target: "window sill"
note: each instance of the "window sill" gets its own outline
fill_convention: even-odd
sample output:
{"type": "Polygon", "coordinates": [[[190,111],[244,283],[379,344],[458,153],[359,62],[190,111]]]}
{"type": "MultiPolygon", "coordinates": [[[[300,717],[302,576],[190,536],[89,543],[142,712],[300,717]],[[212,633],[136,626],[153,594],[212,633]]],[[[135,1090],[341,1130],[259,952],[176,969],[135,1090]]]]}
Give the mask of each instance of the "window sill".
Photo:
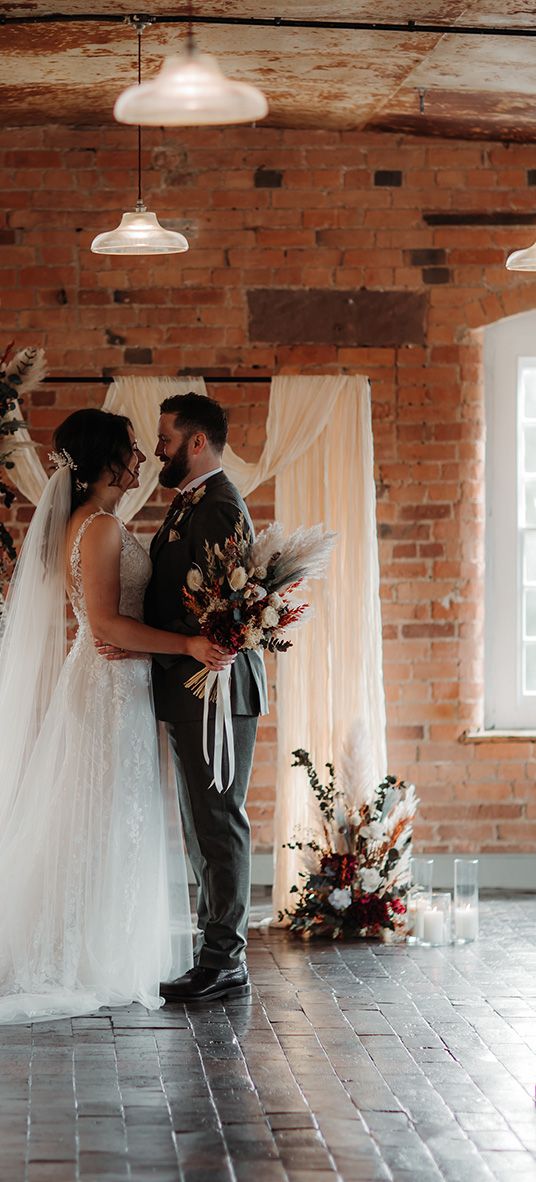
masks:
{"type": "Polygon", "coordinates": [[[491,729],[493,730],[466,731],[460,736],[459,741],[467,744],[490,743],[519,742],[536,741],[536,730],[532,729],[520,729],[516,730],[504,729],[491,729]]]}

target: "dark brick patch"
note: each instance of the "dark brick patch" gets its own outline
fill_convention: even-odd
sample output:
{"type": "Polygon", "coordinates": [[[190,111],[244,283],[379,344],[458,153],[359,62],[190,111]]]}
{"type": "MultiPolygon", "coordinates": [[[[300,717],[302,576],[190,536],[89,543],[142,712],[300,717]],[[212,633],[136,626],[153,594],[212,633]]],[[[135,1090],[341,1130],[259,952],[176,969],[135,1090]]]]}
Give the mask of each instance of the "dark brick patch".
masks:
{"type": "Polygon", "coordinates": [[[415,249],[408,252],[411,264],[417,266],[436,266],[442,264],[446,261],[446,251],[443,249],[431,249],[415,249]]]}
{"type": "Polygon", "coordinates": [[[124,354],[125,363],[130,364],[152,364],[153,357],[151,348],[139,347],[131,347],[125,349],[124,354]]]}
{"type": "Polygon", "coordinates": [[[425,344],[425,325],[428,297],[425,293],[367,290],[348,291],[269,289],[254,289],[247,292],[249,311],[249,336],[251,341],[264,341],[281,344],[316,343],[363,347],[397,347],[409,344],[425,344]]]}
{"type": "Polygon", "coordinates": [[[469,226],[532,225],[536,224],[536,213],[516,212],[501,210],[494,212],[475,212],[471,211],[459,212],[424,212],[422,216],[425,224],[433,226],[447,226],[464,225],[469,226]]]}
{"type": "Polygon", "coordinates": [[[262,165],[256,169],[254,176],[254,186],[258,188],[281,188],[283,180],[283,172],[275,169],[265,169],[262,165]]]}
{"type": "Polygon", "coordinates": [[[530,187],[536,185],[536,169],[528,169],[527,172],[527,183],[530,187]]]}
{"type": "Polygon", "coordinates": [[[402,171],[398,170],[377,170],[374,174],[374,185],[377,187],[401,187],[403,182],[402,171]]]}
{"type": "Polygon", "coordinates": [[[429,285],[436,285],[445,284],[449,282],[451,278],[451,273],[449,269],[445,267],[430,267],[426,268],[423,268],[422,273],[423,282],[429,285]]]}

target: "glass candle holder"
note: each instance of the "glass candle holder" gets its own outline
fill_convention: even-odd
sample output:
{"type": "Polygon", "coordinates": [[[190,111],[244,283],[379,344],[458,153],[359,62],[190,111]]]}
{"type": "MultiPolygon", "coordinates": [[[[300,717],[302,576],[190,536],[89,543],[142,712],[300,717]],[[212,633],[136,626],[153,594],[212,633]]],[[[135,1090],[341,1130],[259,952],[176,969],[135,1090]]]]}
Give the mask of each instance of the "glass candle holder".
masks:
{"type": "Polygon", "coordinates": [[[478,867],[478,859],[454,859],[454,927],[455,941],[462,944],[474,941],[478,938],[479,922],[478,867]]]}
{"type": "Polygon", "coordinates": [[[410,859],[410,886],[426,891],[432,892],[433,862],[433,858],[414,857],[410,859]]]}
{"type": "Polygon", "coordinates": [[[410,859],[410,885],[407,897],[407,943],[414,944],[422,940],[423,932],[422,918],[424,911],[431,908],[433,865],[433,859],[419,857],[410,859]]]}
{"type": "Polygon", "coordinates": [[[431,908],[431,891],[424,890],[419,887],[410,887],[407,896],[407,930],[406,939],[409,944],[415,944],[421,941],[423,936],[423,913],[431,908]]]}
{"type": "Polygon", "coordinates": [[[426,947],[446,945],[451,943],[452,936],[451,929],[451,892],[432,892],[430,907],[423,911],[422,921],[423,935],[419,943],[426,947]]]}

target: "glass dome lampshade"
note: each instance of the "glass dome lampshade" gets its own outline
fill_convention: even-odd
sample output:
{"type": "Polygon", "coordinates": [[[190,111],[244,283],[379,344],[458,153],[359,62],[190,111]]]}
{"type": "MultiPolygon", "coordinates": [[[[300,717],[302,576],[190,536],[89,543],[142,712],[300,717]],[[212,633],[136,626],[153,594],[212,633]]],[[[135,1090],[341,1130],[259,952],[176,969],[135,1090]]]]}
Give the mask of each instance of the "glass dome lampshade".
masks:
{"type": "Polygon", "coordinates": [[[525,271],[527,272],[536,271],[536,241],[532,246],[514,252],[509,255],[506,261],[506,268],[512,271],[525,271]]]}
{"type": "Polygon", "coordinates": [[[154,212],[147,211],[143,202],[138,201],[135,211],[124,213],[120,223],[114,230],[97,235],[91,243],[91,251],[98,254],[127,255],[168,254],[187,251],[189,247],[187,239],[180,233],[167,230],[161,226],[154,212]]]}
{"type": "Polygon", "coordinates": [[[190,46],[184,54],[165,57],[158,76],[149,81],[128,87],[115,102],[114,115],[117,121],[130,124],[169,126],[219,125],[252,122],[265,116],[268,111],[268,103],[263,93],[251,85],[226,78],[214,57],[200,52],[190,46]]]}

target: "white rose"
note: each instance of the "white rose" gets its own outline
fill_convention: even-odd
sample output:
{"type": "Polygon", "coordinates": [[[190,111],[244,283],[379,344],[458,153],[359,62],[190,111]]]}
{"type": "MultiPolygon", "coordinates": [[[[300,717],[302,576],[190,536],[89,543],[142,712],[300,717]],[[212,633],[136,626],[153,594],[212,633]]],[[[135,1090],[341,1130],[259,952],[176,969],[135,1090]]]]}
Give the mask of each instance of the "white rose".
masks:
{"type": "Polygon", "coordinates": [[[245,569],[242,567],[237,567],[231,574],[228,581],[233,591],[239,591],[244,587],[247,581],[247,575],[245,569]]]}
{"type": "Polygon", "coordinates": [[[372,821],[360,830],[360,836],[363,836],[367,841],[374,842],[382,842],[385,837],[385,832],[382,823],[378,821],[372,821]]]}
{"type": "Polygon", "coordinates": [[[352,901],[352,895],[350,887],[346,887],[341,889],[337,888],[332,891],[328,897],[328,901],[334,909],[342,911],[347,909],[350,905],[352,901]]]}
{"type": "Polygon", "coordinates": [[[267,628],[277,626],[279,622],[279,616],[276,610],[272,606],[268,605],[262,612],[261,619],[263,626],[267,628]]]}
{"type": "Polygon", "coordinates": [[[187,585],[190,590],[194,592],[198,591],[203,587],[204,583],[203,576],[200,570],[196,568],[191,568],[188,572],[186,578],[187,585]]]}
{"type": "Polygon", "coordinates": [[[367,894],[376,892],[381,882],[381,876],[379,872],[375,867],[362,869],[360,876],[362,890],[367,894]]]}

